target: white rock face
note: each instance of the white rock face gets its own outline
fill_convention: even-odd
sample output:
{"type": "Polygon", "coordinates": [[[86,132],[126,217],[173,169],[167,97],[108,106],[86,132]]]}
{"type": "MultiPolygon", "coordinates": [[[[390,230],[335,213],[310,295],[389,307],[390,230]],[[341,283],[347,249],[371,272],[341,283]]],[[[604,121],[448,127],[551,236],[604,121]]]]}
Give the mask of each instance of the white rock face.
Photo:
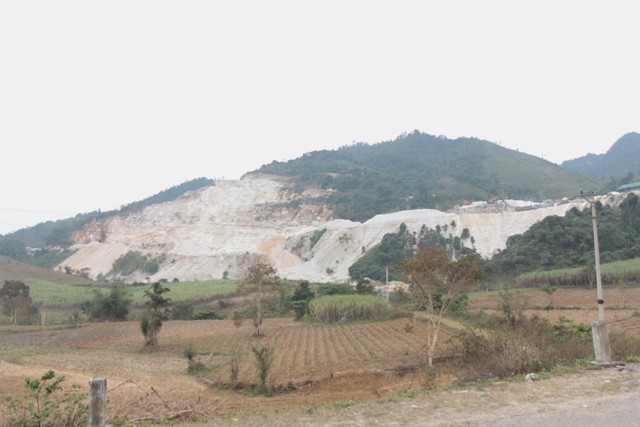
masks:
{"type": "MultiPolygon", "coordinates": [[[[74,235],[76,252],[61,264],[76,269],[88,268],[92,277],[107,274],[118,257],[129,251],[137,251],[153,256],[166,255],[159,272],[148,278],[153,281],[162,279],[203,280],[222,277],[225,271],[233,278],[243,274],[243,261],[248,256],[265,256],[273,263],[281,277],[322,282],[347,280],[349,266],[365,253],[379,243],[385,234],[396,232],[403,221],[409,230],[418,232],[423,224],[430,228],[447,225],[448,232],[458,237],[466,227],[475,240],[474,246],[483,257],[490,257],[497,249],[503,249],[509,236],[522,233],[548,215],[563,215],[574,205],[581,209],[588,204],[582,199],[546,208],[518,211],[514,208],[522,202],[508,201],[501,209],[484,209],[495,213],[483,213],[483,208],[478,204],[449,213],[428,209],[405,211],[375,216],[364,223],[332,218],[332,211],[325,206],[304,204],[301,197],[286,189],[286,181],[282,178],[266,176],[248,176],[240,180],[220,181],[215,185],[191,192],[174,201],[151,206],[138,211],[93,222],[74,235]]],[[[321,196],[323,191],[318,190],[302,196],[321,196]]],[[[144,280],[141,274],[126,280],[144,280]]],[[[470,248],[470,240],[462,242],[470,248]]]]}

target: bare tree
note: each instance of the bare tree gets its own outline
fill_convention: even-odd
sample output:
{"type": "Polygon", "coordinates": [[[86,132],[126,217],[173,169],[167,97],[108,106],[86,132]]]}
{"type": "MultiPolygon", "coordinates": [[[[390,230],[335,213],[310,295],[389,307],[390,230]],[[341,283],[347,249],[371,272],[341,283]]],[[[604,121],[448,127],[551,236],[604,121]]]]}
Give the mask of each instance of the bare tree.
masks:
{"type": "Polygon", "coordinates": [[[263,299],[268,295],[279,289],[281,284],[280,280],[277,276],[277,271],[267,260],[262,259],[251,262],[247,268],[245,277],[242,286],[244,289],[254,294],[254,311],[253,316],[254,336],[261,336],[265,334],[262,329],[263,313],[263,306],[262,308],[263,299]]]}
{"type": "Polygon", "coordinates": [[[474,255],[468,255],[458,260],[452,260],[444,249],[436,247],[420,247],[415,258],[405,260],[400,263],[399,267],[405,274],[413,296],[426,311],[427,319],[427,350],[428,366],[432,365],[443,317],[462,292],[468,290],[481,276],[481,271],[474,255]]]}

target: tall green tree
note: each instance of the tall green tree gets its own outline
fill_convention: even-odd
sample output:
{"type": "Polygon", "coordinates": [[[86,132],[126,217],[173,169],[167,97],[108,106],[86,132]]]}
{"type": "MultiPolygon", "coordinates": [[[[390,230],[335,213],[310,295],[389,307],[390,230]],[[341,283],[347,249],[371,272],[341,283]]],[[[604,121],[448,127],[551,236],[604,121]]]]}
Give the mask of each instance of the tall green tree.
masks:
{"type": "Polygon", "coordinates": [[[160,282],[156,282],[151,285],[149,289],[145,290],[144,295],[147,300],[145,304],[147,308],[142,317],[140,325],[143,334],[145,338],[145,347],[156,347],[158,343],[158,334],[162,326],[164,321],[169,319],[170,312],[169,305],[171,300],[163,295],[171,290],[167,287],[163,286],[160,282]]]}
{"type": "Polygon", "coordinates": [[[294,293],[291,298],[291,304],[293,309],[295,313],[295,320],[299,320],[303,318],[308,311],[309,302],[315,297],[315,293],[310,289],[310,284],[308,280],[303,280],[299,282],[294,293]]]}

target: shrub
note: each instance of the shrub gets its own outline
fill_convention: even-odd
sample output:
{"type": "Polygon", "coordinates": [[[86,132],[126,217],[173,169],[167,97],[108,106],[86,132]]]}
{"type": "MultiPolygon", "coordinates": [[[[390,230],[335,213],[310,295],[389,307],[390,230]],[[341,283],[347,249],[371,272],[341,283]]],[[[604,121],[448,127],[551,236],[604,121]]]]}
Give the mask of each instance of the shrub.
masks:
{"type": "Polygon", "coordinates": [[[350,295],[355,293],[354,288],[350,284],[346,283],[330,283],[332,284],[320,285],[317,291],[318,296],[337,295],[350,295]]]}
{"type": "Polygon", "coordinates": [[[262,393],[268,393],[267,380],[268,373],[271,367],[274,357],[275,347],[257,347],[251,346],[252,350],[256,358],[256,364],[258,369],[260,382],[258,391],[262,393]]]}
{"type": "Polygon", "coordinates": [[[93,300],[88,301],[83,304],[83,308],[90,320],[99,321],[107,321],[126,320],[129,313],[129,309],[131,302],[131,296],[123,285],[117,284],[112,286],[109,294],[105,296],[102,292],[96,291],[95,295],[93,300]]]}
{"type": "Polygon", "coordinates": [[[224,318],[225,317],[220,316],[210,309],[206,309],[202,310],[199,310],[194,313],[192,317],[193,320],[219,320],[224,318]]]}
{"type": "Polygon", "coordinates": [[[172,320],[192,320],[194,313],[194,307],[192,303],[182,301],[177,303],[176,303],[172,310],[172,320]]]}
{"type": "Polygon", "coordinates": [[[239,367],[240,367],[241,355],[235,351],[230,354],[229,367],[230,365],[230,380],[232,385],[234,386],[238,383],[239,367]]]}
{"type": "Polygon", "coordinates": [[[166,255],[162,254],[156,257],[152,257],[148,254],[143,254],[137,251],[129,251],[114,261],[112,268],[108,275],[120,275],[127,276],[137,271],[149,274],[153,274],[157,273],[159,269],[159,265],[165,261],[166,255]]]}
{"type": "Polygon", "coordinates": [[[196,359],[198,353],[192,343],[187,343],[182,353],[188,362],[187,372],[192,375],[196,375],[207,372],[206,366],[200,361],[196,359]]]}
{"type": "Polygon", "coordinates": [[[299,320],[303,318],[308,312],[308,306],[310,301],[315,298],[315,293],[310,290],[310,284],[307,280],[302,280],[298,285],[291,299],[291,305],[295,313],[295,320],[299,320]]]}
{"type": "Polygon", "coordinates": [[[637,363],[640,356],[640,338],[636,336],[618,332],[609,332],[611,349],[613,354],[614,360],[620,360],[628,362],[633,362],[637,363]]]}
{"type": "Polygon", "coordinates": [[[511,324],[509,328],[501,328],[481,334],[471,330],[461,336],[463,348],[463,360],[465,364],[465,380],[474,380],[493,377],[502,377],[550,369],[555,366],[575,362],[576,360],[590,357],[593,352],[591,336],[588,326],[564,321],[554,325],[545,319],[534,316],[530,318],[521,317],[517,323],[511,324]]]}
{"type": "Polygon", "coordinates": [[[7,410],[9,417],[9,425],[30,427],[35,426],[47,426],[52,425],[66,427],[86,426],[88,406],[85,402],[86,398],[85,394],[80,391],[80,386],[76,384],[72,385],[71,390],[64,390],[61,384],[65,380],[64,376],[56,377],[54,371],[49,370],[38,380],[25,379],[25,385],[29,395],[22,400],[18,400],[10,396],[6,398],[7,410]]]}
{"type": "Polygon", "coordinates": [[[362,278],[364,279],[359,279],[357,283],[355,288],[355,292],[360,295],[371,294],[371,295],[375,293],[375,288],[373,284],[369,280],[362,278]]]}
{"type": "Polygon", "coordinates": [[[329,295],[314,299],[309,304],[309,312],[314,320],[325,323],[365,320],[379,320],[388,318],[391,314],[391,306],[385,299],[371,295],[329,295]]]}

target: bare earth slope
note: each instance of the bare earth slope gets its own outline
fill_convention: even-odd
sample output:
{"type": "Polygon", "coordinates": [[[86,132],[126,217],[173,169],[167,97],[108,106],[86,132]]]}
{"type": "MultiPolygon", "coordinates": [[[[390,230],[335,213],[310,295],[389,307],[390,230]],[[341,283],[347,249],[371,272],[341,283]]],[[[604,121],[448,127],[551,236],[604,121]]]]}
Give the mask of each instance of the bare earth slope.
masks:
{"type": "MultiPolygon", "coordinates": [[[[466,246],[474,246],[485,258],[504,247],[508,236],[525,232],[530,226],[549,215],[563,215],[574,206],[582,208],[587,204],[581,199],[548,207],[521,211],[514,209],[521,202],[509,201],[492,205],[480,204],[461,208],[449,213],[428,209],[398,212],[376,216],[363,224],[334,218],[327,206],[304,203],[305,198],[322,195],[322,190],[308,190],[306,194],[298,195],[287,189],[286,181],[280,177],[253,175],[239,180],[222,181],[213,186],[189,193],[174,201],[151,206],[138,211],[93,222],[74,235],[77,252],[61,264],[76,269],[88,269],[91,276],[106,275],[117,258],[129,251],[138,251],[155,257],[165,255],[159,271],[148,279],[207,280],[221,278],[226,270],[231,278],[242,275],[242,264],[246,257],[266,255],[276,267],[282,277],[322,282],[347,280],[349,266],[365,253],[379,243],[384,234],[396,232],[402,222],[412,231],[418,231],[422,225],[432,228],[445,226],[453,236],[460,236],[465,227],[473,238],[461,241],[466,246]]],[[[130,281],[144,279],[144,273],[125,278],[130,281]]]]}

